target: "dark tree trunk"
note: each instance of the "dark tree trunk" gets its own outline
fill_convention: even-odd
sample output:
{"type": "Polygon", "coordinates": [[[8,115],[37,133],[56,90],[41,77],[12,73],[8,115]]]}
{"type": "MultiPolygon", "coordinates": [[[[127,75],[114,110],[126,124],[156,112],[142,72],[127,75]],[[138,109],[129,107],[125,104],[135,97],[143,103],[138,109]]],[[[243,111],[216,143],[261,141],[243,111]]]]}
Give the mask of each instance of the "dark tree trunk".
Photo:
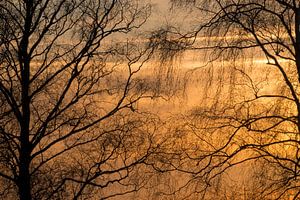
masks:
{"type": "MultiPolygon", "coordinates": [[[[20,200],[31,200],[30,168],[31,154],[30,133],[30,105],[29,88],[30,66],[30,61],[29,57],[24,50],[22,57],[24,65],[21,74],[22,72],[22,120],[20,123],[21,126],[20,139],[21,146],[20,151],[20,156],[19,161],[20,159],[19,174],[19,180],[18,184],[19,186],[19,190],[20,200]]],[[[27,44],[23,44],[27,49],[27,44]]]]}
{"type": "Polygon", "coordinates": [[[29,167],[29,159],[28,152],[22,152],[20,163],[20,168],[18,184],[19,192],[19,196],[20,200],[30,200],[32,199],[31,194],[30,174],[29,167]]]}
{"type": "Polygon", "coordinates": [[[32,148],[30,142],[30,120],[31,116],[30,109],[30,98],[29,94],[30,88],[30,63],[31,59],[29,53],[28,55],[28,50],[30,34],[33,12],[32,8],[33,8],[33,0],[28,0],[26,3],[26,18],[24,26],[24,30],[22,39],[20,43],[20,48],[19,57],[21,69],[21,82],[22,92],[21,96],[22,108],[22,119],[19,123],[21,128],[20,135],[19,172],[18,182],[19,196],[20,200],[32,200],[31,193],[31,181],[30,172],[31,152],[32,148]]]}
{"type": "Polygon", "coordinates": [[[22,117],[21,128],[20,141],[21,145],[20,154],[19,178],[18,183],[20,200],[31,200],[31,186],[30,175],[31,147],[29,135],[30,131],[30,108],[29,85],[29,60],[25,59],[24,66],[22,73],[22,112],[23,116],[22,117]]]}

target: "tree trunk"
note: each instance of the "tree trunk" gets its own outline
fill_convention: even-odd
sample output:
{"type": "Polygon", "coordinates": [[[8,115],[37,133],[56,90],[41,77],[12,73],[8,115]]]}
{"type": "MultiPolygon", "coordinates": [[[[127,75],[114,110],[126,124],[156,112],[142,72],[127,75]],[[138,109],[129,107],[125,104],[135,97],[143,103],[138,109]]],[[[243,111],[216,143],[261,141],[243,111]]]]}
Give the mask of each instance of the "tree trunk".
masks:
{"type": "Polygon", "coordinates": [[[18,183],[20,200],[31,200],[31,184],[30,177],[31,147],[29,136],[30,130],[30,101],[28,93],[29,91],[29,63],[27,60],[24,65],[24,69],[22,72],[22,111],[23,115],[22,118],[21,125],[20,144],[21,142],[20,154],[19,161],[20,159],[19,168],[19,178],[18,183]]]}
{"type": "Polygon", "coordinates": [[[30,99],[29,95],[30,85],[30,56],[28,53],[28,49],[30,34],[31,25],[33,16],[33,2],[34,1],[30,0],[26,2],[26,17],[24,27],[23,37],[20,43],[20,48],[19,57],[21,65],[21,76],[22,98],[21,100],[22,104],[22,119],[19,121],[21,129],[20,134],[20,142],[19,165],[19,175],[18,179],[19,199],[22,200],[32,200],[31,193],[31,185],[30,168],[31,156],[30,158],[32,148],[31,147],[29,135],[30,131],[30,119],[31,115],[30,110],[30,99]]]}
{"type": "Polygon", "coordinates": [[[25,152],[22,152],[20,163],[20,168],[18,184],[19,194],[19,199],[22,200],[30,200],[32,199],[31,194],[31,189],[29,165],[29,156],[24,155],[29,153],[25,152]]]}
{"type": "MultiPolygon", "coordinates": [[[[22,116],[22,121],[20,122],[21,128],[20,141],[21,145],[19,157],[20,162],[19,167],[19,180],[18,184],[19,190],[20,200],[31,200],[31,187],[30,174],[31,150],[32,150],[29,136],[30,130],[30,108],[29,85],[29,74],[30,74],[29,70],[30,68],[29,59],[24,59],[24,68],[21,73],[22,73],[22,111],[23,115],[22,116]]],[[[26,57],[28,57],[27,54],[26,57]]]]}

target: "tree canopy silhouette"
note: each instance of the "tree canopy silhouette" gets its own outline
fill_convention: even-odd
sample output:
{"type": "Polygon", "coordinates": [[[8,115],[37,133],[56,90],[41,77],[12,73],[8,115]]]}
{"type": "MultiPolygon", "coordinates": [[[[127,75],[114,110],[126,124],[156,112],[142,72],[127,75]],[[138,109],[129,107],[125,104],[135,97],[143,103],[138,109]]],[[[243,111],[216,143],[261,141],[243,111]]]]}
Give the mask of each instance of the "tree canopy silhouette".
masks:
{"type": "Polygon", "coordinates": [[[290,195],[295,199],[299,198],[300,192],[299,188],[300,146],[300,108],[299,95],[300,73],[300,1],[288,0],[275,0],[271,1],[251,0],[212,0],[208,1],[196,0],[171,0],[174,9],[180,7],[193,14],[190,30],[180,32],[175,28],[168,32],[173,35],[168,40],[176,41],[175,36],[177,36],[177,43],[185,44],[179,48],[174,48],[165,46],[160,49],[164,52],[181,53],[183,48],[192,53],[201,52],[202,60],[208,62],[192,72],[201,76],[202,87],[206,87],[206,92],[202,93],[204,98],[199,106],[193,113],[193,119],[197,118],[198,124],[207,136],[213,134],[227,136],[227,139],[222,139],[222,145],[212,148],[215,155],[219,155],[218,159],[222,158],[217,167],[223,171],[240,163],[251,160],[262,161],[264,169],[269,168],[269,172],[262,170],[254,196],[260,199],[267,197],[286,198],[290,195]]]}
{"type": "Polygon", "coordinates": [[[138,39],[125,35],[140,28],[146,21],[151,11],[149,3],[133,0],[88,0],[84,1],[74,0],[26,0],[22,1],[6,0],[0,2],[0,151],[0,198],[25,200],[36,199],[76,199],[97,197],[104,199],[139,190],[147,180],[147,174],[140,174],[141,166],[155,149],[154,130],[158,119],[143,112],[136,112],[136,103],[141,99],[152,95],[136,76],[153,52],[138,39]]]}

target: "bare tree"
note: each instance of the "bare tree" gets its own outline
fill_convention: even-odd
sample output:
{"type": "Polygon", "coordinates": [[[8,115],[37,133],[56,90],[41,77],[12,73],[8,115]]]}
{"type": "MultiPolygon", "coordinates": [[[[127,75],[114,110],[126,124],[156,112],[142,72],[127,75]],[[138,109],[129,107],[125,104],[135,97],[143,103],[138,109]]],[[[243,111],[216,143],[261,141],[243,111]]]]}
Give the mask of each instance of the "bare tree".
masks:
{"type": "MultiPolygon", "coordinates": [[[[194,109],[191,116],[196,123],[190,123],[193,130],[199,139],[208,144],[211,151],[205,156],[217,162],[212,169],[218,169],[220,173],[227,169],[247,161],[264,163],[264,167],[270,169],[271,173],[265,173],[259,178],[263,183],[260,188],[261,198],[267,196],[275,199],[286,198],[291,195],[296,200],[300,194],[299,186],[300,140],[299,136],[300,124],[300,105],[299,101],[300,63],[299,49],[300,33],[300,5],[298,1],[286,0],[263,1],[259,0],[223,0],[200,1],[202,0],[185,1],[172,0],[173,8],[184,7],[190,12],[198,15],[198,24],[192,27],[188,33],[178,33],[178,29],[166,30],[172,36],[157,44],[164,54],[174,55],[184,49],[193,53],[199,52],[202,57],[202,63],[207,62],[193,72],[201,77],[201,87],[205,89],[201,103],[198,108],[194,109]],[[214,144],[213,140],[206,141],[207,137],[218,138],[221,143],[214,144]],[[176,45],[163,45],[167,42],[171,42],[176,45]],[[202,49],[206,53],[201,53],[202,49]]],[[[211,172],[207,180],[213,180],[218,173],[211,172]]],[[[195,154],[194,159],[202,161],[204,157],[195,154]]]]}
{"type": "Polygon", "coordinates": [[[6,0],[0,2],[0,111],[0,165],[1,197],[7,199],[67,199],[98,198],[104,199],[136,191],[143,187],[147,180],[146,174],[138,178],[142,165],[156,149],[155,128],[157,124],[157,118],[146,113],[136,112],[138,100],[151,96],[148,86],[141,84],[141,80],[137,78],[137,74],[152,55],[152,48],[147,48],[137,39],[130,41],[124,35],[141,27],[149,17],[150,11],[149,4],[133,0],[88,0],[84,1],[70,0],[26,0],[22,1],[6,0]]]}

